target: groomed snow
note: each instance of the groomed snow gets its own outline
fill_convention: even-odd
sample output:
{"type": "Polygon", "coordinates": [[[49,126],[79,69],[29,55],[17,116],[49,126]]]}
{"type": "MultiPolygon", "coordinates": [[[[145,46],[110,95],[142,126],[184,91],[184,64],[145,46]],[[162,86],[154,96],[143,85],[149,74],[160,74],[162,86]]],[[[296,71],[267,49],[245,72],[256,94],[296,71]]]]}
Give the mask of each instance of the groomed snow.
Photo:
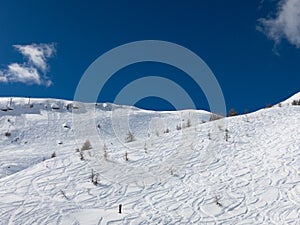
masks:
{"type": "Polygon", "coordinates": [[[158,112],[142,110],[132,107],[109,104],[90,104],[52,99],[0,98],[0,224],[171,224],[300,224],[300,106],[275,107],[261,110],[250,114],[227,118],[209,122],[210,113],[203,111],[158,112]],[[80,151],[86,139],[90,141],[92,149],[80,151]],[[127,143],[129,129],[133,133],[134,141],[127,143]],[[91,174],[98,175],[97,184],[92,184],[91,174]],[[122,214],[118,213],[119,204],[122,204],[122,214]],[[56,157],[50,158],[55,151],[56,157]],[[124,160],[127,152],[128,161],[124,160]],[[96,129],[97,136],[92,135],[96,129]]]}

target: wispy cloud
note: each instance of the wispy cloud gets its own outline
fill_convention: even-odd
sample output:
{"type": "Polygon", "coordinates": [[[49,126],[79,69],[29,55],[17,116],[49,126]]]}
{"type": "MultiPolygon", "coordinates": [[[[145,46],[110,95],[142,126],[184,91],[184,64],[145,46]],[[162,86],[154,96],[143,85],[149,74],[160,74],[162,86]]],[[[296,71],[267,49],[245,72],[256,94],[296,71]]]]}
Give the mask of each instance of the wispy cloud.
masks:
{"type": "Polygon", "coordinates": [[[0,82],[6,83],[7,81],[6,75],[5,77],[3,71],[0,70],[0,82]]]}
{"type": "Polygon", "coordinates": [[[282,39],[286,39],[286,40],[297,48],[300,48],[300,0],[281,0],[278,4],[277,12],[274,17],[265,18],[261,18],[258,20],[259,24],[258,23],[257,29],[265,34],[269,39],[273,40],[275,44],[275,48],[281,43],[282,39]]]}
{"type": "Polygon", "coordinates": [[[56,51],[55,44],[51,43],[52,44],[42,44],[20,45],[13,45],[14,49],[15,48],[25,57],[26,61],[22,64],[18,63],[12,63],[8,65],[6,69],[0,71],[0,82],[19,82],[27,84],[34,84],[48,86],[52,86],[52,81],[47,77],[47,73],[50,67],[47,63],[47,59],[52,57],[56,51]]]}
{"type": "Polygon", "coordinates": [[[259,4],[257,9],[260,10],[262,9],[264,4],[265,0],[260,0],[259,4]]]}

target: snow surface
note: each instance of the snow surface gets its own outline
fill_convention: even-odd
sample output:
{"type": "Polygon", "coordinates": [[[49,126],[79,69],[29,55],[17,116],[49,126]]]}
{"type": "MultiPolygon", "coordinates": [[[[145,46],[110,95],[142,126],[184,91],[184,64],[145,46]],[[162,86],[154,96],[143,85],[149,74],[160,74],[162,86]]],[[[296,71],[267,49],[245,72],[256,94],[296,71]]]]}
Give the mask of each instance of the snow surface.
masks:
{"type": "Polygon", "coordinates": [[[281,101],[281,106],[287,106],[292,105],[292,103],[294,100],[299,101],[300,101],[300,92],[295,94],[294,95],[282,102],[281,101]]]}
{"type": "Polygon", "coordinates": [[[158,112],[142,110],[132,107],[109,104],[91,104],[54,99],[0,98],[0,224],[166,224],[300,224],[300,106],[275,107],[261,110],[250,114],[210,121],[210,112],[187,110],[175,112],[158,112]],[[88,150],[80,150],[87,139],[93,147],[88,150]],[[125,141],[129,131],[134,135],[134,141],[130,142],[125,141]],[[97,183],[93,184],[91,174],[98,176],[97,183]],[[118,213],[119,204],[122,204],[122,214],[118,213]],[[56,157],[50,158],[55,151],[56,157]],[[124,160],[127,152],[128,161],[124,160]],[[189,120],[191,126],[187,126],[189,120]]]}

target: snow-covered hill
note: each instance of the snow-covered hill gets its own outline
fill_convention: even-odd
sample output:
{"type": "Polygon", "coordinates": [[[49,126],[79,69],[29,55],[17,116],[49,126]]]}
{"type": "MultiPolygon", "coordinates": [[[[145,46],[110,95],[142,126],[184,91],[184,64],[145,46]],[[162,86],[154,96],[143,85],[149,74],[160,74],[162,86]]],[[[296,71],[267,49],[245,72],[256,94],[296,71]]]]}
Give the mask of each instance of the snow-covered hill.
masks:
{"type": "Polygon", "coordinates": [[[297,93],[292,96],[281,103],[279,104],[282,106],[287,106],[295,104],[295,101],[297,105],[298,101],[300,105],[300,92],[298,93],[297,93]]]}
{"type": "Polygon", "coordinates": [[[109,104],[91,104],[51,99],[0,98],[0,224],[239,224],[300,224],[300,107],[282,103],[282,107],[263,109],[250,114],[210,121],[211,114],[204,111],[157,112],[143,110],[132,107],[109,104]],[[91,149],[81,150],[87,139],[91,145],[91,149]],[[121,203],[122,213],[117,212],[121,203]]]}

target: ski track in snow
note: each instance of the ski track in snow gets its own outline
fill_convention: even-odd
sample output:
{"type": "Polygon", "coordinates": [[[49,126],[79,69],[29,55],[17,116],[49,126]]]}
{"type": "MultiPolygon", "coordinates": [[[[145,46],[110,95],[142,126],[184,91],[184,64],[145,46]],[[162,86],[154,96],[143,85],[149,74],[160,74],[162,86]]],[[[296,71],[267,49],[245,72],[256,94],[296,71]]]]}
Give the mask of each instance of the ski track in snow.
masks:
{"type": "MultiPolygon", "coordinates": [[[[81,138],[74,140],[74,127],[66,128],[62,125],[67,122],[72,124],[71,113],[46,109],[42,104],[40,114],[24,114],[13,116],[4,113],[0,114],[1,134],[10,128],[14,137],[0,137],[2,148],[0,152],[2,170],[0,182],[0,224],[147,224],[300,224],[300,106],[265,109],[243,116],[229,118],[202,124],[193,120],[191,127],[178,131],[174,128],[178,123],[178,116],[171,113],[160,113],[171,133],[163,133],[164,127],[156,127],[149,138],[143,128],[150,126],[146,122],[157,116],[154,112],[134,111],[132,118],[132,131],[140,137],[135,141],[127,144],[121,143],[115,138],[109,122],[110,113],[103,111],[93,114],[83,112],[83,118],[93,120],[102,125],[98,131],[100,136],[108,149],[108,160],[103,159],[103,149],[98,147],[84,152],[85,160],[80,160],[79,153],[74,150],[80,148],[87,136],[94,147],[99,137],[90,137],[85,132],[92,128],[88,127],[79,133],[81,138]],[[90,178],[92,170],[99,175],[99,185],[93,185],[90,178]],[[13,171],[5,168],[9,165],[14,165],[20,171],[13,171]],[[205,153],[206,149],[214,151],[211,158],[205,153]],[[20,141],[11,143],[10,139],[20,136],[20,141]],[[124,151],[128,151],[129,161],[124,160],[124,151]],[[118,204],[123,205],[122,214],[118,213],[118,204]],[[50,154],[55,151],[58,157],[50,159],[50,154]],[[225,140],[225,126],[228,130],[228,141],[225,140]],[[7,118],[10,118],[14,125],[8,125],[7,118]],[[208,132],[213,132],[210,141],[208,137],[208,132]],[[219,131],[222,137],[214,135],[219,131]],[[42,157],[48,157],[43,162],[42,157]],[[31,159],[37,159],[33,164],[31,159]]],[[[125,138],[128,131],[118,127],[125,138]]],[[[207,118],[200,113],[196,117],[207,118]]],[[[187,118],[188,112],[181,117],[187,118]]]]}

